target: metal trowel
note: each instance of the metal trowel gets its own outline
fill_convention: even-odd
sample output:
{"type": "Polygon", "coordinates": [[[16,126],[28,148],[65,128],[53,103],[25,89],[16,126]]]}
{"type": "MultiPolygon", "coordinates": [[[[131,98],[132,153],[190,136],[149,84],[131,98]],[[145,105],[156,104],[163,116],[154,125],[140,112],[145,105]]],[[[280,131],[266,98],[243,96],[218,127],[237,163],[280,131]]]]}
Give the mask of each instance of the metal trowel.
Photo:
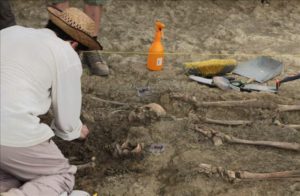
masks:
{"type": "Polygon", "coordinates": [[[211,80],[213,80],[213,84],[219,88],[225,91],[230,90],[235,90],[240,91],[240,88],[234,85],[232,85],[230,81],[225,77],[216,76],[211,80]]]}

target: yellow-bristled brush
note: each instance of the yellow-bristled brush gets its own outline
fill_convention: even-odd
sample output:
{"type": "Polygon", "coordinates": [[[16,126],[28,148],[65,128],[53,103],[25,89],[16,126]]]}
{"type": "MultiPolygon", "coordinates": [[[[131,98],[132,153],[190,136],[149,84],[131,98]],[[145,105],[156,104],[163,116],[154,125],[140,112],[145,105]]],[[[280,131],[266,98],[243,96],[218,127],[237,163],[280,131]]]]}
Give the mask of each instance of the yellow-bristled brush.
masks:
{"type": "Polygon", "coordinates": [[[210,60],[198,62],[190,62],[184,63],[185,68],[196,74],[207,77],[210,77],[218,75],[223,75],[232,71],[237,65],[237,61],[234,59],[212,59],[210,60]]]}

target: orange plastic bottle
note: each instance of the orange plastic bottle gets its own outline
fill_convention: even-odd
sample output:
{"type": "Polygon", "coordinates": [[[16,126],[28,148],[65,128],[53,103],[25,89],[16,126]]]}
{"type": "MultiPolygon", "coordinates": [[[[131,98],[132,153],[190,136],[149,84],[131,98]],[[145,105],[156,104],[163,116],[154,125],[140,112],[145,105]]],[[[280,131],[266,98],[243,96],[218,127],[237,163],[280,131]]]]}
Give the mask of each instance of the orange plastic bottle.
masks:
{"type": "Polygon", "coordinates": [[[162,69],[163,67],[164,54],[164,50],[163,46],[161,42],[161,38],[163,37],[163,31],[162,31],[165,26],[164,24],[158,21],[156,23],[156,32],[154,41],[151,46],[149,50],[147,64],[147,68],[150,70],[154,71],[158,71],[162,69]]]}

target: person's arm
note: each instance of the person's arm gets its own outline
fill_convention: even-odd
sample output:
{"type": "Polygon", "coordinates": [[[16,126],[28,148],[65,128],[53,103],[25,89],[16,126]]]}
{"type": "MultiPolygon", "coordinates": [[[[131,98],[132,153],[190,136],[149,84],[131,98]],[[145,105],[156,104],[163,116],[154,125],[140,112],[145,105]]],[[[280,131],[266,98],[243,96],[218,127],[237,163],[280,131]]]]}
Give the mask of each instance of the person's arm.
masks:
{"type": "Polygon", "coordinates": [[[61,138],[65,140],[73,140],[78,138],[81,136],[82,122],[80,121],[81,103],[81,82],[80,80],[82,72],[81,62],[78,56],[73,49],[66,47],[65,51],[63,47],[59,52],[59,57],[57,61],[56,70],[56,75],[52,89],[52,105],[55,118],[52,123],[52,127],[54,130],[56,135],[61,138]]]}

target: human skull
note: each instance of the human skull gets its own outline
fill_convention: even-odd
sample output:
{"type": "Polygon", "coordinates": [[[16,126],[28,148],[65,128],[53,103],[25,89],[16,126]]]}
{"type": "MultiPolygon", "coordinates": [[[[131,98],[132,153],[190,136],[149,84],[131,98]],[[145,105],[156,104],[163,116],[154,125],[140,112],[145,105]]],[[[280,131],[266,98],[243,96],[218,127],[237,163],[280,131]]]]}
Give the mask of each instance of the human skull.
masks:
{"type": "Polygon", "coordinates": [[[166,111],[158,104],[154,103],[152,103],[136,108],[135,110],[131,111],[128,118],[130,122],[144,122],[142,123],[152,122],[156,120],[158,120],[166,115],[166,111]]]}

